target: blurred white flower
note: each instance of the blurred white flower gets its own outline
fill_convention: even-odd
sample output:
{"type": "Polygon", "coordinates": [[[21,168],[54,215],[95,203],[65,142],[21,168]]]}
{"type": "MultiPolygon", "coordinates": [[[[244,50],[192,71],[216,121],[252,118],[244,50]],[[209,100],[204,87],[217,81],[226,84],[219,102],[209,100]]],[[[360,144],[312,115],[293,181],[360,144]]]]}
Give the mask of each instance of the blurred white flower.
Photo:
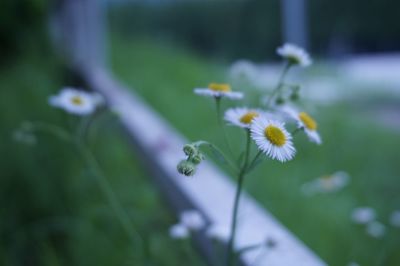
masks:
{"type": "Polygon", "coordinates": [[[229,226],[225,226],[214,224],[207,229],[206,234],[209,237],[213,239],[219,240],[225,242],[226,242],[229,240],[230,234],[230,228],[229,226]]]}
{"type": "Polygon", "coordinates": [[[35,135],[32,132],[23,130],[22,129],[20,130],[15,130],[12,135],[13,140],[17,142],[29,145],[34,145],[37,143],[37,139],[35,135]]]}
{"type": "Polygon", "coordinates": [[[59,94],[55,96],[51,96],[49,99],[49,104],[55,107],[61,108],[70,113],[78,115],[87,115],[92,113],[96,108],[99,103],[99,98],[98,94],[94,94],[68,87],[61,89],[59,94]]]}
{"type": "Polygon", "coordinates": [[[212,83],[208,85],[208,88],[195,88],[194,91],[195,94],[209,97],[220,98],[225,97],[233,100],[242,99],[244,95],[240,92],[233,92],[229,84],[224,84],[212,83]]]}
{"type": "Polygon", "coordinates": [[[360,224],[366,224],[371,222],[376,219],[376,214],[375,210],[370,207],[359,207],[354,209],[351,215],[353,222],[360,224]]]}
{"type": "Polygon", "coordinates": [[[278,109],[281,111],[297,122],[297,127],[303,129],[304,129],[305,134],[308,136],[309,140],[317,144],[321,144],[322,142],[319,134],[317,131],[317,123],[310,115],[305,112],[300,112],[298,111],[294,108],[286,105],[278,109]]]}
{"type": "Polygon", "coordinates": [[[294,157],[296,151],[293,145],[292,141],[292,137],[288,131],[284,127],[284,123],[274,120],[270,120],[264,117],[260,116],[254,119],[251,125],[251,136],[260,150],[273,159],[276,159],[282,162],[290,160],[294,157]]]}
{"type": "Polygon", "coordinates": [[[289,63],[293,64],[297,64],[303,67],[307,67],[307,66],[311,65],[312,61],[308,53],[303,49],[296,45],[288,43],[287,43],[282,46],[277,48],[277,53],[281,56],[289,61],[289,63]]]}
{"type": "Polygon", "coordinates": [[[381,223],[377,221],[373,221],[369,223],[368,223],[366,228],[366,232],[371,236],[375,238],[380,238],[384,236],[386,230],[385,226],[381,223]]]}
{"type": "Polygon", "coordinates": [[[259,109],[252,109],[244,107],[238,107],[236,108],[231,108],[226,111],[224,117],[224,119],[232,125],[238,126],[244,128],[250,128],[251,122],[252,124],[253,119],[259,116],[269,117],[273,116],[268,114],[264,111],[259,109]]]}
{"type": "Polygon", "coordinates": [[[204,218],[201,213],[195,210],[189,210],[182,212],[180,216],[180,223],[185,226],[189,229],[194,230],[199,230],[203,228],[205,226],[206,222],[204,218]]]}
{"type": "Polygon", "coordinates": [[[171,238],[178,239],[184,239],[189,237],[190,233],[188,229],[185,225],[180,224],[176,224],[172,226],[171,226],[169,230],[169,234],[171,238]]]}
{"type": "Polygon", "coordinates": [[[390,217],[390,221],[391,225],[396,227],[400,227],[400,210],[395,210],[397,211],[393,211],[390,217]]]}
{"type": "Polygon", "coordinates": [[[304,184],[303,184],[301,188],[303,193],[307,195],[311,195],[319,193],[329,193],[336,192],[338,191],[344,187],[349,183],[350,177],[346,172],[342,171],[338,171],[330,175],[325,175],[304,184]]]}
{"type": "Polygon", "coordinates": [[[257,77],[258,76],[258,72],[257,68],[252,62],[244,60],[239,60],[231,65],[229,72],[230,76],[234,79],[245,79],[245,80],[250,82],[254,81],[257,77]]]}

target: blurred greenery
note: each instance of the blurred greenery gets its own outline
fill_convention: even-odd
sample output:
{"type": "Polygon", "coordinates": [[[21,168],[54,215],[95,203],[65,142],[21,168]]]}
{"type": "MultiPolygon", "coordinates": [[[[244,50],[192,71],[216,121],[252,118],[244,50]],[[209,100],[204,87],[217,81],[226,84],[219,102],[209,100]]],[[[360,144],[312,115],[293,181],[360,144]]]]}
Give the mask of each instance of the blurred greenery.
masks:
{"type": "MultiPolygon", "coordinates": [[[[398,159],[400,155],[398,148],[399,133],[384,126],[371,115],[365,115],[365,111],[370,111],[370,102],[362,106],[363,100],[352,99],[351,103],[342,102],[321,108],[316,115],[319,121],[320,132],[324,142],[321,147],[308,142],[304,136],[297,137],[295,143],[298,150],[295,160],[284,164],[273,161],[265,161],[246,181],[247,190],[265,206],[298,237],[308,245],[330,265],[346,265],[351,261],[355,261],[362,265],[400,265],[400,230],[389,226],[384,239],[375,239],[365,234],[365,228],[353,224],[350,219],[352,208],[366,205],[375,208],[378,214],[378,220],[388,225],[388,218],[391,212],[400,206],[400,188],[398,159]],[[300,186],[306,182],[320,176],[330,174],[339,170],[347,171],[351,177],[351,185],[335,194],[325,194],[308,197],[301,192],[300,186]]],[[[222,136],[215,119],[215,107],[210,99],[193,95],[193,87],[205,86],[211,82],[224,82],[226,65],[212,61],[192,52],[167,43],[161,43],[156,39],[145,39],[114,35],[112,39],[112,65],[116,74],[162,114],[180,131],[192,141],[200,139],[211,140],[223,147],[222,136]]],[[[243,145],[244,139],[241,131],[236,128],[227,128],[232,143],[238,143],[236,149],[243,145]]],[[[225,107],[232,104],[225,101],[225,107]]]]}
{"type": "Polygon", "coordinates": [[[0,64],[5,61],[11,60],[21,52],[27,49],[26,44],[31,42],[44,41],[44,38],[40,39],[38,36],[44,37],[46,33],[46,28],[42,27],[47,17],[47,12],[49,9],[49,3],[52,1],[44,0],[2,0],[0,11],[0,51],[3,51],[0,55],[0,64]]]}
{"type": "Polygon", "coordinates": [[[74,130],[79,119],[49,106],[47,102],[49,95],[55,94],[62,86],[73,84],[73,80],[54,56],[49,48],[45,51],[31,44],[30,49],[21,54],[11,63],[0,69],[0,140],[1,159],[0,164],[0,265],[185,265],[202,265],[196,253],[190,250],[187,242],[173,241],[168,234],[169,226],[176,222],[151,182],[151,178],[142,168],[138,157],[133,153],[120,129],[115,117],[105,115],[99,118],[95,125],[99,132],[91,141],[91,147],[118,197],[132,220],[132,225],[136,227],[147,240],[151,259],[146,261],[136,255],[137,245],[133,246],[99,188],[95,180],[81,160],[72,146],[46,133],[36,133],[36,143],[17,142],[14,138],[15,131],[23,121],[41,121],[55,124],[70,130],[74,130]]]}
{"type": "MultiPolygon", "coordinates": [[[[127,1],[122,4],[110,5],[110,18],[116,29],[126,35],[138,35],[151,36],[166,40],[171,40],[181,43],[206,55],[233,58],[247,58],[258,61],[267,58],[273,58],[276,47],[282,42],[280,1],[250,0],[225,0],[219,1],[167,1],[163,4],[148,4],[152,1],[127,1]]],[[[400,49],[398,33],[400,29],[400,25],[397,21],[400,8],[400,2],[393,0],[372,0],[368,1],[358,0],[344,0],[328,1],[311,0],[305,1],[307,5],[308,24],[311,52],[324,54],[331,53],[392,51],[400,49]]]]}

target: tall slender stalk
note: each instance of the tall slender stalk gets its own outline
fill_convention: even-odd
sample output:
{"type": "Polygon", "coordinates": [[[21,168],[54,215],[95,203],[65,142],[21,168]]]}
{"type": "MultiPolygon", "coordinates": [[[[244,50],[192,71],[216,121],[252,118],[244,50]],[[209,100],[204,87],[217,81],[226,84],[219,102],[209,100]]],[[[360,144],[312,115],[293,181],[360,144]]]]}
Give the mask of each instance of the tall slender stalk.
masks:
{"type": "Polygon", "coordinates": [[[147,251],[145,245],[144,240],[138,231],[135,231],[129,217],[124,210],[111,187],[111,186],[101,169],[97,161],[92,153],[88,149],[83,146],[81,142],[77,142],[77,147],[83,160],[90,169],[98,184],[102,192],[108,201],[111,207],[115,213],[121,224],[121,225],[128,235],[135,249],[138,242],[142,248],[143,254],[141,255],[147,256],[147,251]]]}
{"type": "Polygon", "coordinates": [[[238,180],[237,183],[233,209],[231,221],[231,229],[230,238],[228,243],[227,260],[227,266],[233,265],[234,261],[234,249],[236,234],[238,213],[240,197],[241,196],[244,180],[246,174],[248,163],[250,151],[250,130],[247,130],[247,139],[246,144],[244,161],[238,176],[238,180]]]}
{"type": "Polygon", "coordinates": [[[269,108],[271,106],[272,100],[277,93],[280,92],[282,87],[283,87],[285,78],[286,75],[292,65],[291,63],[287,62],[286,62],[277,84],[275,88],[272,92],[269,98],[268,97],[267,106],[269,108]]]}
{"type": "Polygon", "coordinates": [[[233,157],[233,151],[230,145],[225,128],[222,122],[221,102],[221,97],[216,97],[215,100],[216,104],[217,120],[218,124],[220,127],[223,133],[223,138],[226,146],[231,157],[232,155],[233,157]]]}

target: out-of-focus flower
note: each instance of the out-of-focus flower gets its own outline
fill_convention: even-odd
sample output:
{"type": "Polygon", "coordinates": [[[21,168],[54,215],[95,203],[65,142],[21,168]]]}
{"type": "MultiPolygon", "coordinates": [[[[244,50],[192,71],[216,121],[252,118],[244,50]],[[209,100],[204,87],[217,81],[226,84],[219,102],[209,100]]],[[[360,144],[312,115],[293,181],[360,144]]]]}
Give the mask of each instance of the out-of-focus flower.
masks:
{"type": "Polygon", "coordinates": [[[214,224],[207,229],[206,234],[210,238],[225,242],[229,240],[230,234],[230,228],[231,227],[214,224]]]}
{"type": "Polygon", "coordinates": [[[30,131],[22,130],[24,129],[18,129],[20,130],[15,130],[12,135],[12,137],[14,141],[29,145],[35,145],[37,142],[36,136],[30,131]]]}
{"type": "Polygon", "coordinates": [[[280,108],[281,111],[296,121],[297,123],[298,128],[299,128],[303,129],[307,136],[308,136],[309,140],[317,144],[321,144],[322,142],[319,134],[317,131],[317,123],[310,115],[305,112],[300,112],[295,109],[289,106],[285,106],[280,108]]]}
{"type": "Polygon", "coordinates": [[[390,223],[391,225],[396,227],[400,227],[400,211],[398,210],[394,211],[393,211],[390,217],[390,223]]]}
{"type": "Polygon", "coordinates": [[[304,184],[301,188],[303,192],[307,195],[312,195],[318,193],[330,193],[335,192],[341,189],[346,186],[349,182],[350,177],[347,172],[339,171],[329,175],[325,175],[304,184]]]}
{"type": "Polygon", "coordinates": [[[201,213],[195,210],[189,210],[182,212],[180,216],[180,223],[188,228],[188,229],[193,230],[199,230],[203,228],[205,226],[206,222],[204,218],[201,213]]]}
{"type": "Polygon", "coordinates": [[[386,230],[385,226],[381,223],[377,221],[373,221],[369,223],[368,223],[366,228],[366,232],[371,236],[375,238],[380,238],[384,236],[386,230]]]}
{"type": "Polygon", "coordinates": [[[242,99],[244,94],[240,92],[236,92],[232,91],[230,86],[231,85],[227,84],[212,83],[208,85],[208,88],[195,88],[194,90],[195,94],[206,96],[210,97],[219,98],[225,97],[233,100],[242,99]]]}
{"type": "Polygon", "coordinates": [[[357,263],[355,262],[351,262],[346,265],[348,266],[361,266],[357,263]]]}
{"type": "Polygon", "coordinates": [[[259,116],[263,116],[265,117],[269,116],[267,113],[261,110],[257,109],[251,109],[244,107],[240,107],[236,108],[232,108],[228,109],[225,113],[224,118],[230,124],[244,128],[250,128],[251,122],[252,124],[253,119],[259,116]]]}
{"type": "Polygon", "coordinates": [[[260,150],[273,159],[276,159],[282,162],[290,160],[294,157],[296,151],[293,145],[292,141],[292,137],[288,131],[284,127],[284,123],[274,120],[270,120],[261,116],[254,119],[251,125],[251,136],[260,150]]]}
{"type": "Polygon", "coordinates": [[[296,45],[288,43],[287,43],[282,46],[277,48],[277,53],[284,58],[288,60],[289,63],[299,65],[303,67],[307,67],[307,66],[311,65],[312,61],[308,53],[303,49],[296,45]]]}
{"type": "Polygon", "coordinates": [[[376,214],[375,210],[370,207],[359,207],[354,209],[351,215],[353,222],[360,224],[366,224],[371,222],[376,219],[376,214]]]}
{"type": "Polygon", "coordinates": [[[78,115],[88,115],[92,113],[96,108],[99,103],[99,98],[98,94],[94,94],[68,87],[62,89],[58,95],[52,96],[49,99],[49,104],[55,107],[61,108],[70,113],[78,115]]]}
{"type": "Polygon", "coordinates": [[[176,224],[172,226],[171,226],[169,230],[169,234],[171,238],[178,239],[185,239],[189,237],[190,235],[190,233],[188,229],[185,225],[180,224],[176,224]]]}

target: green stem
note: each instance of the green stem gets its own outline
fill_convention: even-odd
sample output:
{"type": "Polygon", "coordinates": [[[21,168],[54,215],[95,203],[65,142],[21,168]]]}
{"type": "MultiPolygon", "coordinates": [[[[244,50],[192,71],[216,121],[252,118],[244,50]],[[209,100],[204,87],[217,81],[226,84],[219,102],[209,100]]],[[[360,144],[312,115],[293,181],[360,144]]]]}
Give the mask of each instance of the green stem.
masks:
{"type": "Polygon", "coordinates": [[[233,155],[233,151],[228,140],[227,134],[223,123],[222,122],[221,102],[221,97],[215,97],[216,103],[216,108],[218,125],[219,125],[221,129],[223,134],[223,138],[226,146],[230,155],[232,156],[233,155]]]}
{"type": "Polygon", "coordinates": [[[267,108],[270,108],[272,101],[272,100],[278,92],[279,93],[284,84],[284,80],[289,70],[292,65],[291,63],[287,62],[286,62],[284,67],[277,84],[275,88],[270,95],[270,96],[267,102],[267,108]]]}
{"type": "Polygon", "coordinates": [[[238,176],[238,181],[237,183],[233,209],[231,223],[231,231],[229,240],[228,245],[227,266],[235,265],[234,264],[234,258],[235,254],[234,249],[236,234],[238,213],[240,197],[242,192],[243,185],[244,179],[246,173],[250,151],[250,132],[251,131],[247,130],[247,138],[245,154],[244,162],[242,167],[238,176]]]}
{"type": "Polygon", "coordinates": [[[263,152],[260,150],[248,165],[246,174],[250,172],[250,171],[254,166],[254,165],[257,161],[260,156],[261,156],[263,152]]]}
{"type": "Polygon", "coordinates": [[[136,243],[140,243],[144,256],[147,256],[147,250],[144,244],[144,240],[138,231],[135,231],[133,227],[129,217],[123,209],[118,200],[114,192],[111,188],[110,184],[103,173],[100,167],[93,154],[87,149],[78,142],[77,147],[81,154],[83,159],[89,167],[99,186],[102,192],[107,199],[109,203],[114,211],[122,226],[130,238],[134,248],[136,248],[136,243]]]}
{"type": "Polygon", "coordinates": [[[199,147],[203,145],[213,150],[219,154],[230,167],[236,174],[238,170],[238,169],[236,165],[224,154],[224,152],[215,145],[206,141],[200,140],[195,142],[192,144],[199,147]]]}
{"type": "Polygon", "coordinates": [[[71,134],[62,128],[56,125],[46,123],[42,122],[30,122],[30,124],[32,128],[31,130],[34,131],[40,131],[47,132],[59,138],[64,141],[70,142],[72,139],[72,138],[71,134]]]}

